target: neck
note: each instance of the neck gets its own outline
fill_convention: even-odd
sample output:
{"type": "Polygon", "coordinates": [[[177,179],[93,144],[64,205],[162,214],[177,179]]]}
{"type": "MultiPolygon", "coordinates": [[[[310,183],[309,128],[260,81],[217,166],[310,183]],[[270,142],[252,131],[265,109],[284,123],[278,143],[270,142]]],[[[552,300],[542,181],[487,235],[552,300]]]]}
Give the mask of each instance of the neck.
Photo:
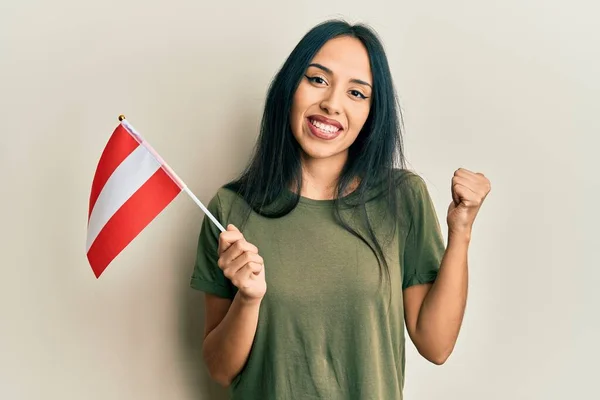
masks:
{"type": "Polygon", "coordinates": [[[340,157],[331,157],[323,159],[316,159],[303,156],[302,161],[302,182],[301,195],[308,198],[319,200],[324,200],[333,199],[336,195],[336,186],[342,170],[347,158],[347,154],[340,154],[340,157]]]}

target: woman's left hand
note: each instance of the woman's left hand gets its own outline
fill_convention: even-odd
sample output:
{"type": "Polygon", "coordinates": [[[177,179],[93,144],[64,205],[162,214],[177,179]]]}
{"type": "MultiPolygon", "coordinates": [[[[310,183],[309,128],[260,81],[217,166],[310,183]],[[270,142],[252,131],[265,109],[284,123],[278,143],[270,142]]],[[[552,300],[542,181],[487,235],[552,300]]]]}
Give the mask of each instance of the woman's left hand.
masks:
{"type": "Polygon", "coordinates": [[[460,167],[453,175],[451,189],[453,201],[449,204],[447,219],[448,229],[451,234],[465,234],[470,235],[474,221],[483,202],[491,189],[490,181],[481,173],[475,173],[460,167]]]}

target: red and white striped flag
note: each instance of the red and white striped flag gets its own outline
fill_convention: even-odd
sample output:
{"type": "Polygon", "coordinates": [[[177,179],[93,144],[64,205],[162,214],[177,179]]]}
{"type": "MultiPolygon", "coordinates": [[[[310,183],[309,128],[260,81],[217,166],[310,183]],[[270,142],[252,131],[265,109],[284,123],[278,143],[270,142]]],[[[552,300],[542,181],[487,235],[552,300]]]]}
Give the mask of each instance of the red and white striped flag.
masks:
{"type": "Polygon", "coordinates": [[[223,232],[223,228],[154,150],[128,122],[121,116],[121,121],[112,134],[100,158],[93,181],[89,201],[88,224],[86,250],[88,260],[96,277],[99,278],[109,264],[147,225],[167,207],[181,191],[186,191],[223,232]]]}

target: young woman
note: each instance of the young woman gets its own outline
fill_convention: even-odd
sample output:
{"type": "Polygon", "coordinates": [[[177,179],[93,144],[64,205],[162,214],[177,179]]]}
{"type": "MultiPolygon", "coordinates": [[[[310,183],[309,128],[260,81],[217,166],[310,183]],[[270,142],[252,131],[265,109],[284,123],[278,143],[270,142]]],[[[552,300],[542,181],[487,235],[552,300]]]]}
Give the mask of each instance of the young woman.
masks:
{"type": "Polygon", "coordinates": [[[452,199],[447,214],[448,241],[445,245],[436,214],[423,179],[404,168],[399,111],[385,52],[375,33],[364,25],[350,25],[341,21],[328,21],[313,28],[300,41],[274,79],[269,90],[255,154],[240,178],[220,188],[207,207],[228,229],[221,233],[207,217],[202,225],[191,286],[206,293],[206,328],[202,351],[212,379],[229,388],[233,399],[258,400],[280,399],[379,400],[402,399],[405,361],[405,323],[410,338],[422,356],[436,364],[443,364],[453,350],[462,321],[467,295],[467,256],[474,219],[491,186],[486,176],[459,168],[452,178],[452,199]]]}

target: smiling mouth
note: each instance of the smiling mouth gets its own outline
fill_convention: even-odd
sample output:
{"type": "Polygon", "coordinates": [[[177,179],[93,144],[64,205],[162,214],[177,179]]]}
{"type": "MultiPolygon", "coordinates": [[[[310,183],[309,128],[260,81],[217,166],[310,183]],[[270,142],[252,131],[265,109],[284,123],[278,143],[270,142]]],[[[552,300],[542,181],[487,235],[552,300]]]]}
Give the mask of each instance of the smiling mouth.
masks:
{"type": "Polygon", "coordinates": [[[311,133],[319,138],[329,140],[333,139],[339,135],[342,130],[338,127],[328,124],[309,118],[307,118],[307,123],[311,133]]]}

